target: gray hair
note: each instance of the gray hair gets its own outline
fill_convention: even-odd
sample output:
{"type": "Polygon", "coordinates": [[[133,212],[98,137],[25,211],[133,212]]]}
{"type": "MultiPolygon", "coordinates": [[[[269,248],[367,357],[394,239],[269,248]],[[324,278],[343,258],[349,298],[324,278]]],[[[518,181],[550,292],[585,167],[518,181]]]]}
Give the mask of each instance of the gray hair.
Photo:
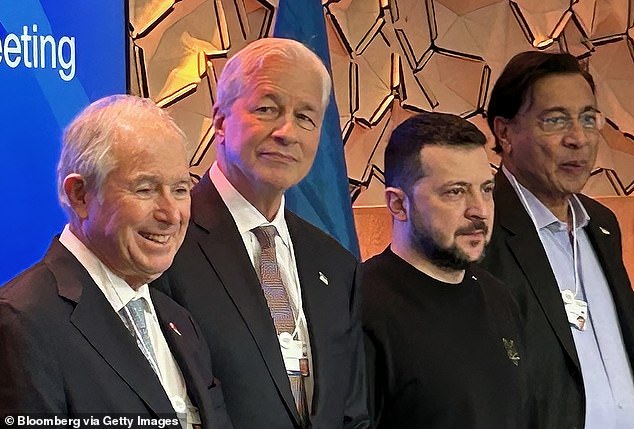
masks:
{"type": "Polygon", "coordinates": [[[322,82],[322,108],[326,107],[330,96],[331,86],[331,78],[324,64],[316,54],[300,42],[291,39],[277,38],[263,38],[249,44],[234,55],[227,61],[217,82],[217,94],[216,107],[223,112],[230,108],[235,100],[240,97],[245,86],[251,77],[259,71],[267,61],[282,59],[298,65],[297,73],[302,73],[306,67],[312,68],[320,74],[322,82]]]}
{"type": "Polygon", "coordinates": [[[112,146],[121,135],[121,131],[134,129],[135,124],[160,124],[167,132],[171,131],[177,134],[185,147],[186,138],[183,132],[173,121],[167,112],[160,108],[150,99],[129,95],[113,95],[99,99],[91,104],[76,116],[64,132],[61,153],[57,168],[58,199],[68,214],[72,215],[70,204],[64,190],[64,181],[67,176],[74,173],[82,176],[90,190],[97,191],[98,198],[102,199],[102,186],[109,173],[116,167],[117,162],[111,151],[112,146]]]}

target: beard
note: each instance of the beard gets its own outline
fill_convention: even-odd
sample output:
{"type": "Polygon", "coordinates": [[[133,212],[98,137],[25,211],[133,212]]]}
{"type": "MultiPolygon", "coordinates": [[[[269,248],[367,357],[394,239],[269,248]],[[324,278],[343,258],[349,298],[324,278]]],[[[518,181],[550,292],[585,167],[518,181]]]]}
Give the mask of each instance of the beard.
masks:
{"type": "MultiPolygon", "coordinates": [[[[430,230],[425,227],[422,217],[418,211],[414,210],[412,222],[413,228],[411,232],[412,246],[426,258],[435,265],[441,268],[449,270],[464,270],[471,263],[481,261],[485,255],[484,249],[476,260],[475,260],[458,247],[455,241],[449,246],[444,246],[439,243],[441,234],[438,230],[430,230]]],[[[485,238],[488,234],[488,227],[484,221],[475,219],[470,226],[458,229],[454,235],[470,234],[476,231],[483,231],[485,238]]],[[[488,240],[485,244],[485,249],[488,242],[488,240]]]]}

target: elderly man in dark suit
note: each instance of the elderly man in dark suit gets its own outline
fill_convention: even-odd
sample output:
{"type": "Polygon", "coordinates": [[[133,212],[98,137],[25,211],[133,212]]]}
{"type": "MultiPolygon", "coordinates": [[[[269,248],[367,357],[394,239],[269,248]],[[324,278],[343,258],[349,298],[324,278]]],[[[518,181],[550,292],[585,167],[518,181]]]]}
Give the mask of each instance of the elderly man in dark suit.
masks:
{"type": "Polygon", "coordinates": [[[580,193],[588,179],[596,158],[600,129],[605,120],[597,107],[593,79],[571,55],[535,52],[517,54],[507,65],[493,88],[487,119],[496,139],[496,150],[502,155],[502,166],[496,177],[495,200],[496,220],[492,241],[484,265],[507,284],[518,300],[526,321],[526,364],[530,373],[533,417],[530,428],[629,428],[634,420],[634,296],[622,260],[620,229],[614,214],[606,207],[580,193]]]}
{"type": "Polygon", "coordinates": [[[358,264],[354,257],[331,238],[284,208],[284,192],[305,177],[311,166],[318,146],[322,119],[332,86],[327,71],[317,56],[298,41],[268,38],[253,42],[228,61],[219,79],[214,115],[217,161],[194,188],[192,195],[192,221],[183,246],[176,256],[173,267],[158,280],[194,315],[211,347],[212,363],[223,383],[228,412],[237,428],[265,428],[269,429],[365,427],[369,424],[366,408],[362,338],[358,313],[357,278],[358,264]]]}
{"type": "Polygon", "coordinates": [[[185,235],[190,214],[190,183],[184,136],[167,114],[149,100],[131,96],[112,96],[95,102],[80,114],[66,130],[58,171],[59,197],[69,216],[69,223],[51,245],[43,259],[0,289],[0,414],[15,419],[17,414],[35,414],[40,418],[53,417],[82,418],[90,415],[131,418],[136,428],[144,425],[221,428],[230,428],[221,391],[213,376],[207,345],[188,312],[161,292],[149,289],[148,283],[158,277],[170,264],[185,235]]]}

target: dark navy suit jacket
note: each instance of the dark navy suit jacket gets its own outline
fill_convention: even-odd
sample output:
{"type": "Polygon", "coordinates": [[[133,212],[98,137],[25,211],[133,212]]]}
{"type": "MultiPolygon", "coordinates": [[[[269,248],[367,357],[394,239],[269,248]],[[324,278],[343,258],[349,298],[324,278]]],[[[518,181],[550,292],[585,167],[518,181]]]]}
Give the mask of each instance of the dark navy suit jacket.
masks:
{"type": "MultiPolygon", "coordinates": [[[[157,377],[130,334],[101,291],[81,264],[56,238],[43,259],[0,289],[0,415],[44,413],[53,413],[70,416],[92,413],[109,414],[135,414],[150,417],[174,417],[174,410],[157,377]]],[[[207,346],[198,328],[187,311],[161,292],[151,289],[150,293],[166,340],[185,379],[189,397],[199,410],[203,426],[209,428],[230,428],[221,389],[213,375],[207,346]],[[181,336],[168,327],[171,322],[176,326],[181,336]]]]}
{"type": "MultiPolygon", "coordinates": [[[[206,173],[192,192],[192,217],[186,238],[171,268],[154,283],[169,292],[174,299],[189,310],[201,327],[209,345],[214,369],[222,381],[228,412],[236,428],[292,429],[300,427],[298,415],[290,388],[273,322],[256,273],[231,214],[206,173]]],[[[362,335],[359,316],[357,289],[358,264],[353,256],[327,235],[291,213],[287,211],[285,215],[293,243],[310,339],[313,364],[311,369],[315,384],[311,419],[312,429],[360,428],[368,426],[362,335]],[[327,284],[320,280],[321,274],[327,278],[327,284]]]]}

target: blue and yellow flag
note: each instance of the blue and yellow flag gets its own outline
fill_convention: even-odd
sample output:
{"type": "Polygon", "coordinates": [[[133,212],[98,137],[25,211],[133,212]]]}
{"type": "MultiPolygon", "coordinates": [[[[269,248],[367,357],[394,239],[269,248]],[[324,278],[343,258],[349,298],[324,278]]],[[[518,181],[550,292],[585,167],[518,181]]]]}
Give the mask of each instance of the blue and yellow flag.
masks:
{"type": "MultiPolygon", "coordinates": [[[[339,116],[333,92],[331,92],[329,105],[326,111],[323,123],[320,143],[312,169],[304,180],[286,192],[286,204],[289,209],[334,237],[358,258],[359,248],[353,220],[341,131],[339,125],[339,116]]],[[[302,42],[316,53],[322,60],[328,69],[331,70],[326,29],[322,7],[320,0],[280,0],[273,36],[292,39],[302,42]]]]}

